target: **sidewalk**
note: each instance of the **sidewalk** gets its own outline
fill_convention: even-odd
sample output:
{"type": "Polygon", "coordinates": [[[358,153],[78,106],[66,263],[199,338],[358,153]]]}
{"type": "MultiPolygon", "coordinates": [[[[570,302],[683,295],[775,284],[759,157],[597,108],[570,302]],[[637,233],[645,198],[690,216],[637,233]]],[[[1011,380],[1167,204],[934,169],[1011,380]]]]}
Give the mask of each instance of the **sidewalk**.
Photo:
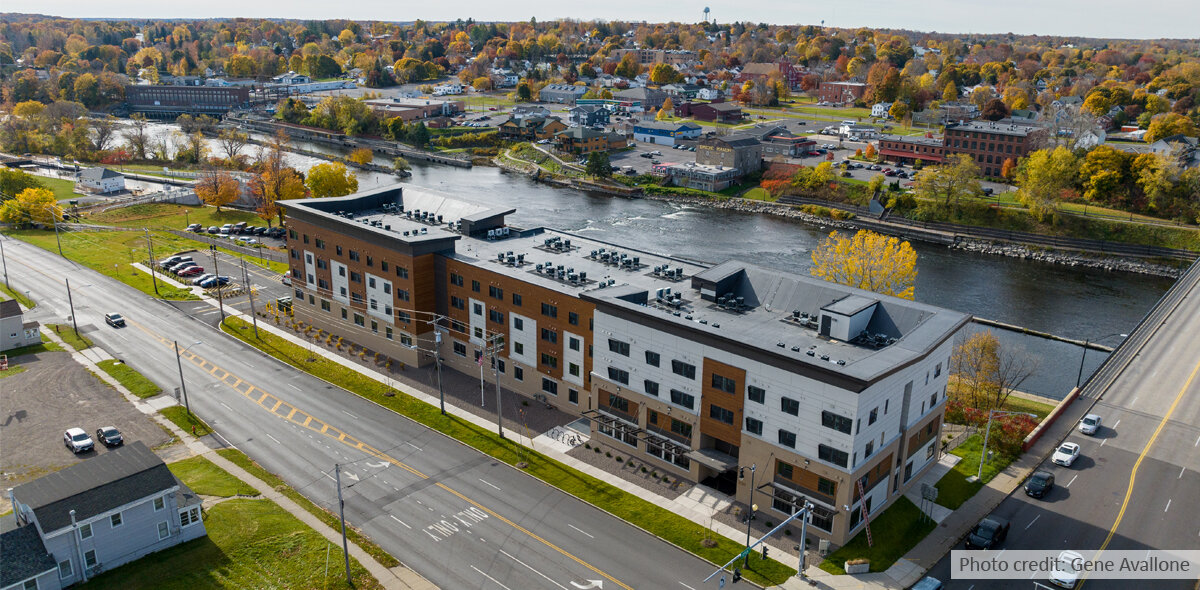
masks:
{"type": "MultiPolygon", "coordinates": [[[[222,469],[258,490],[263,497],[274,502],[335,545],[340,547],[341,533],[329,527],[302,507],[253,475],[216,453],[214,449],[182,429],[158,413],[158,409],[178,404],[165,393],[149,400],[143,400],[135,396],[95,363],[112,357],[97,347],[91,347],[81,352],[75,350],[61,340],[53,331],[42,327],[42,333],[71,354],[73,360],[87,368],[100,379],[115,389],[139,410],[173,433],[183,443],[171,447],[183,447],[166,454],[175,459],[181,459],[191,456],[203,456],[222,469]]],[[[436,590],[437,587],[406,567],[386,568],[356,544],[349,542],[349,554],[388,590],[436,590]]]]}

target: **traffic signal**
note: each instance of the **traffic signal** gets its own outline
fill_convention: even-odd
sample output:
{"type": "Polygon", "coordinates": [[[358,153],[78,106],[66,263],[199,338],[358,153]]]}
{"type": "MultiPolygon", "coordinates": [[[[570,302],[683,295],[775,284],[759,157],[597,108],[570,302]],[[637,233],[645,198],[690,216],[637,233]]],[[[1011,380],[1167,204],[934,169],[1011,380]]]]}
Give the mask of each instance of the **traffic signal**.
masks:
{"type": "Polygon", "coordinates": [[[768,548],[764,543],[762,547],[762,559],[765,560],[768,558],[768,548]]]}
{"type": "Polygon", "coordinates": [[[742,576],[741,575],[741,570],[736,568],[733,571],[732,583],[736,583],[741,580],[742,576]]]}

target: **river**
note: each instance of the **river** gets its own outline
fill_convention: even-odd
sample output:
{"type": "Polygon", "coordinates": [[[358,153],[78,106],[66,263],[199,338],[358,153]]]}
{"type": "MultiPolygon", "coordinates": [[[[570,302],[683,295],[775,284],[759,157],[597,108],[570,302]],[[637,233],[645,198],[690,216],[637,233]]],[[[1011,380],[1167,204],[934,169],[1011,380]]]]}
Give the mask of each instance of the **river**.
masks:
{"type": "MultiPolygon", "coordinates": [[[[626,199],[552,187],[488,166],[465,169],[413,161],[413,175],[402,183],[474,202],[517,209],[508,221],[522,227],[548,226],[631,247],[714,263],[736,258],[788,272],[807,274],[811,265],[811,251],[829,231],[797,221],[764,215],[679,205],[655,199],[626,199]]],[[[960,251],[915,241],[918,256],[917,301],[1080,340],[1091,339],[1115,346],[1173,283],[1171,279],[1049,264],[960,251]]],[[[1082,353],[1078,346],[996,330],[1004,343],[1034,359],[1039,369],[1020,389],[1054,398],[1062,398],[1075,383],[1082,353]]],[[[395,176],[359,171],[360,189],[398,182],[395,176]]],[[[1103,359],[1105,354],[1091,350],[1086,357],[1085,378],[1103,359]]],[[[292,154],[289,163],[304,171],[319,160],[292,154]]],[[[336,149],[314,144],[302,144],[306,149],[331,153],[336,149]]],[[[157,133],[165,132],[171,127],[158,124],[157,133]]]]}

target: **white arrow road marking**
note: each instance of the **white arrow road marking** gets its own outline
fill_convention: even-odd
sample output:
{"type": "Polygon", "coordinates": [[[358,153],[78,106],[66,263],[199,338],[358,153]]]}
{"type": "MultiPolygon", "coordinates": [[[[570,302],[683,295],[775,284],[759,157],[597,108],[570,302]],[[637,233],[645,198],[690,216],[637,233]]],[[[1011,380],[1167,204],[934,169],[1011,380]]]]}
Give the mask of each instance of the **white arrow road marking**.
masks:
{"type": "Polygon", "coordinates": [[[498,585],[506,590],[511,590],[506,586],[493,578],[489,575],[479,570],[479,569],[472,565],[471,568],[472,569],[489,580],[498,585]]]}
{"type": "Polygon", "coordinates": [[[503,550],[500,550],[501,553],[542,577],[563,590],[568,590],[566,587],[556,582],[541,572],[526,564],[510,554],[503,550]]]}
{"type": "Polygon", "coordinates": [[[393,515],[389,515],[391,518],[400,524],[411,530],[412,527],[393,515]]]}
{"type": "Polygon", "coordinates": [[[588,580],[588,585],[581,585],[573,581],[571,583],[574,587],[580,590],[586,590],[596,588],[602,588],[602,580],[588,580]]]}
{"type": "Polygon", "coordinates": [[[569,524],[568,525],[569,527],[589,537],[594,539],[594,536],[573,525],[569,524]]]}
{"type": "Polygon", "coordinates": [[[367,466],[373,468],[387,468],[390,464],[386,462],[381,462],[378,464],[370,463],[366,463],[367,466]]]}
{"type": "Polygon", "coordinates": [[[360,480],[359,476],[358,476],[351,472],[347,471],[343,472],[347,478],[351,479],[356,482],[360,480]]]}

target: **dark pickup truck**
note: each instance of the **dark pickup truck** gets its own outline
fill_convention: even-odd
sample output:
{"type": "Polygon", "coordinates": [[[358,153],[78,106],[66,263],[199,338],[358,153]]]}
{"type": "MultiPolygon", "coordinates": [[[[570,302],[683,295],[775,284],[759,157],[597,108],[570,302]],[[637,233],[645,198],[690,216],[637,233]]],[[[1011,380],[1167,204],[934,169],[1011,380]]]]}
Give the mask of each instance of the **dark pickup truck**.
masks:
{"type": "Polygon", "coordinates": [[[1009,522],[994,516],[990,516],[982,520],[967,536],[966,549],[993,549],[1005,540],[1010,526],[1009,522]]]}

